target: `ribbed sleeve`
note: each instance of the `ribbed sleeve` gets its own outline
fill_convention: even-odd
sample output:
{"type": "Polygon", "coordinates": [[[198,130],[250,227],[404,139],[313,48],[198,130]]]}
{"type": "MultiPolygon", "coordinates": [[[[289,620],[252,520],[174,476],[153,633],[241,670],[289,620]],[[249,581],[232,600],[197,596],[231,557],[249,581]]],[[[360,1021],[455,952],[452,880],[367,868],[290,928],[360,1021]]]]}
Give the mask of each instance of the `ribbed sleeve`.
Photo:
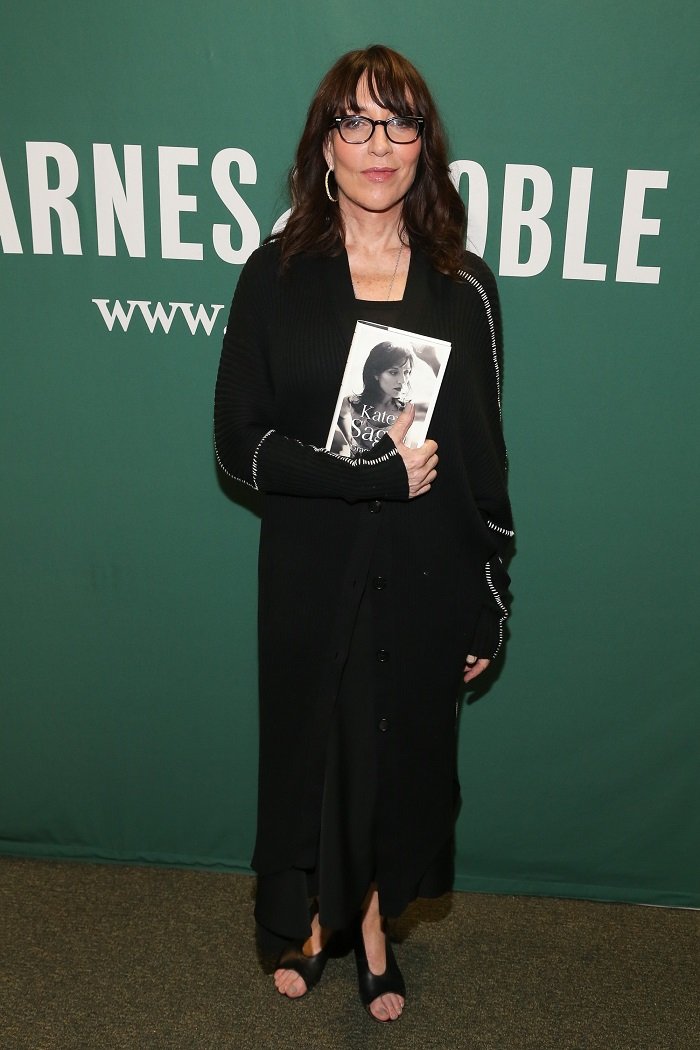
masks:
{"type": "Polygon", "coordinates": [[[281,436],[273,432],[260,445],[257,465],[258,487],[266,491],[307,496],[322,496],[339,497],[351,502],[380,499],[401,500],[408,498],[408,482],[403,462],[390,438],[385,435],[369,454],[350,460],[281,436]]]}
{"type": "MultiPolygon", "coordinates": [[[[275,397],[268,361],[268,320],[278,278],[276,253],[267,245],[253,254],[241,273],[232,304],[222,351],[215,394],[214,431],[216,454],[220,468],[230,477],[263,492],[311,497],[335,497],[351,502],[380,499],[403,500],[408,498],[408,480],[403,462],[390,438],[385,436],[369,454],[352,460],[337,456],[278,431],[275,397]]],[[[329,420],[334,406],[328,404],[329,420]]]]}
{"type": "Polygon", "coordinates": [[[493,556],[485,563],[481,613],[472,639],[468,646],[470,655],[492,659],[499,653],[503,642],[504,626],[509,614],[508,601],[509,576],[502,561],[512,544],[514,536],[511,508],[507,493],[507,453],[502,429],[501,392],[503,369],[503,343],[501,314],[496,282],[490,270],[480,258],[467,253],[468,264],[462,275],[478,296],[482,307],[479,343],[480,349],[480,400],[484,436],[495,455],[487,456],[482,453],[470,461],[470,473],[475,501],[483,520],[493,548],[493,556]]]}

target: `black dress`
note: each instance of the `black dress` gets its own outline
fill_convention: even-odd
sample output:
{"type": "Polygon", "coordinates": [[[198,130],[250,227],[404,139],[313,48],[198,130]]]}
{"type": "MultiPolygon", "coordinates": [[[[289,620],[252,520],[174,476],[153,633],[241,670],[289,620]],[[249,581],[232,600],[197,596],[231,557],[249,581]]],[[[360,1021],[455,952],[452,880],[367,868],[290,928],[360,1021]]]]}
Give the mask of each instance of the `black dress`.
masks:
{"type": "Polygon", "coordinates": [[[498,557],[512,534],[505,484],[505,452],[499,420],[500,323],[493,279],[482,261],[466,255],[463,284],[435,273],[419,253],[413,251],[403,303],[367,304],[355,301],[345,254],[333,259],[298,258],[280,275],[275,244],[255,252],[241,275],[228,326],[217,387],[216,440],[219,463],[226,472],[265,492],[260,553],[260,694],[261,738],[258,833],[253,864],[259,875],[256,917],[263,927],[287,938],[304,939],[309,931],[308,896],[319,894],[322,924],[335,928],[349,924],[372,881],[378,884],[382,914],[397,916],[416,895],[438,895],[451,887],[451,843],[458,790],[455,755],[455,704],[465,654],[493,656],[500,646],[507,579],[498,557]],[[453,349],[430,432],[440,446],[439,478],[428,495],[408,502],[404,464],[386,436],[360,463],[342,462],[322,451],[356,318],[360,317],[451,340],[453,349]]]}

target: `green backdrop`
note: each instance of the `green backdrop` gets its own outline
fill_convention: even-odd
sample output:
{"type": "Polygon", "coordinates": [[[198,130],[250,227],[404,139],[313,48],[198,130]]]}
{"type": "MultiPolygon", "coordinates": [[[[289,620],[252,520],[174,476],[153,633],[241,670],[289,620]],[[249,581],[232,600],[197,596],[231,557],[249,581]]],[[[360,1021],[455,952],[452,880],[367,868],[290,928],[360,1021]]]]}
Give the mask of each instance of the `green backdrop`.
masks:
{"type": "Polygon", "coordinates": [[[195,5],[84,0],[60,8],[30,0],[5,9],[0,50],[3,74],[0,135],[2,482],[2,719],[0,743],[0,849],[7,853],[247,868],[252,846],[256,781],[255,573],[258,520],[250,504],[234,502],[218,484],[211,444],[212,392],[226,312],[242,261],[286,208],[285,176],[312,92],[325,69],[348,48],[381,40],[407,53],[424,72],[441,105],[472,220],[470,235],[500,277],[506,335],[505,417],[519,548],[511,566],[515,597],[508,650],[485,695],[463,707],[459,736],[464,803],[458,825],[458,888],[699,905],[695,520],[697,419],[690,393],[699,371],[695,326],[697,137],[697,5],[686,0],[660,8],[646,0],[478,4],[453,0],[429,6],[394,2],[247,4],[207,0],[195,5]]]}

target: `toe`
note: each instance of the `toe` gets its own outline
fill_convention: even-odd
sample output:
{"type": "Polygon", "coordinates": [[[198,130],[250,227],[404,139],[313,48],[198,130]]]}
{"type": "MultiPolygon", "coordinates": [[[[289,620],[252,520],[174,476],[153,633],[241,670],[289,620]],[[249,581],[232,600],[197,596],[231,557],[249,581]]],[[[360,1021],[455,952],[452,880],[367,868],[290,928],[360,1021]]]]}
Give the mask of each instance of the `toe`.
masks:
{"type": "Polygon", "coordinates": [[[400,1017],[403,1009],[404,1001],[402,997],[392,993],[390,993],[379,997],[370,1004],[370,1011],[375,1018],[380,1021],[394,1021],[400,1017]]]}
{"type": "Polygon", "coordinates": [[[384,997],[379,997],[371,1002],[369,1009],[373,1016],[375,1018],[380,1021],[386,1021],[390,1020],[388,1011],[384,1003],[384,997]]]}
{"type": "Polygon", "coordinates": [[[291,981],[290,985],[288,986],[286,994],[291,998],[301,997],[307,990],[305,981],[298,975],[296,975],[296,979],[291,981]]]}
{"type": "Polygon", "coordinates": [[[403,998],[396,994],[392,993],[383,997],[390,1021],[397,1020],[401,1015],[403,1010],[404,1002],[403,998]]]}
{"type": "Polygon", "coordinates": [[[306,985],[303,979],[296,971],[281,968],[275,971],[274,978],[276,988],[279,993],[291,998],[296,998],[302,996],[306,991],[306,985]]]}

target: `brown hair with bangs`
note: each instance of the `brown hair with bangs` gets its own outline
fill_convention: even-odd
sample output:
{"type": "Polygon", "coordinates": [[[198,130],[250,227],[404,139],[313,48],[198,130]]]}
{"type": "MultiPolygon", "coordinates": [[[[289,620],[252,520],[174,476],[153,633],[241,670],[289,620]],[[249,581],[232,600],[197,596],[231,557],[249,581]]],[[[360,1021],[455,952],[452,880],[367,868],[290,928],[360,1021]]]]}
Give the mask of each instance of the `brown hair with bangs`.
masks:
{"type": "Polygon", "coordinates": [[[465,207],[449,176],[446,137],[434,102],[422,76],[406,58],[388,47],[375,44],[363,50],[352,51],[342,56],[323,78],[310,105],[304,129],[289,177],[292,210],[286,226],[278,236],[283,267],[294,255],[304,252],[325,255],[338,255],[344,243],[344,226],[338,205],[330,201],[325,193],[324,179],[327,167],[322,150],[334,117],[357,111],[356,89],[362,77],[366,76],[370,95],[377,104],[397,115],[422,116],[425,120],[415,180],[403,200],[401,236],[426,253],[437,270],[455,276],[461,267],[466,227],[465,207]]]}

